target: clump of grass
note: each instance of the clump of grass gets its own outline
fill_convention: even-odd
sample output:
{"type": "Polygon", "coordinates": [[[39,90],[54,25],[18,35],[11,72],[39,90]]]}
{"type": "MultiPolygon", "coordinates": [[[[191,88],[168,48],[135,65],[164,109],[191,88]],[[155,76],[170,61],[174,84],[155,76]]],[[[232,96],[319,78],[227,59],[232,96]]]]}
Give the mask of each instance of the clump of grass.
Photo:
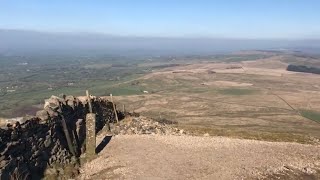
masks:
{"type": "Polygon", "coordinates": [[[218,91],[220,93],[226,95],[248,95],[256,93],[256,90],[250,89],[246,89],[234,88],[230,88],[228,89],[222,89],[218,91]]]}
{"type": "Polygon", "coordinates": [[[309,110],[300,110],[300,114],[304,117],[313,121],[320,123],[320,112],[309,110]]]}

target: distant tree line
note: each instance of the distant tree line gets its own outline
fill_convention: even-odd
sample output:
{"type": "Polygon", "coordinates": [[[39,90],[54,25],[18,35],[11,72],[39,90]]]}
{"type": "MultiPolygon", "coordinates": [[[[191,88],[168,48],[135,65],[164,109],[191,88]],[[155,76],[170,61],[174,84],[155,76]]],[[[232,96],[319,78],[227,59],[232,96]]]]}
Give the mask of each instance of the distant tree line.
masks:
{"type": "Polygon", "coordinates": [[[294,65],[290,64],[289,66],[288,64],[287,71],[301,72],[312,73],[316,74],[320,74],[320,68],[308,66],[300,65],[294,65]]]}

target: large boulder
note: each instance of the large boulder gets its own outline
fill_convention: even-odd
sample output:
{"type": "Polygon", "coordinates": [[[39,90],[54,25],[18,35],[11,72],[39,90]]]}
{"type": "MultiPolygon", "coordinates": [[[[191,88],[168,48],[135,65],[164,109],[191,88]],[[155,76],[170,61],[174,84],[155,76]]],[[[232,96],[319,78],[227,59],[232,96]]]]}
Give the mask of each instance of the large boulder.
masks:
{"type": "Polygon", "coordinates": [[[50,98],[45,100],[44,109],[47,109],[49,107],[54,110],[58,109],[60,105],[61,102],[65,102],[64,101],[63,99],[56,96],[51,96],[50,98]]]}
{"type": "Polygon", "coordinates": [[[40,120],[45,121],[49,118],[49,115],[47,111],[45,110],[41,110],[36,112],[36,118],[37,116],[40,120]]]}

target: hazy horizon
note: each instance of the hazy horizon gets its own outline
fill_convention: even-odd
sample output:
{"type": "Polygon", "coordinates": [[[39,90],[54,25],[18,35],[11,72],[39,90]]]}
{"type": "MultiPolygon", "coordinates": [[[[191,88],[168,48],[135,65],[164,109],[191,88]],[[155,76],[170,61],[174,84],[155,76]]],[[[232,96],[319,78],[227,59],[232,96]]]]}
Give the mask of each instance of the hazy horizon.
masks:
{"type": "Polygon", "coordinates": [[[70,33],[60,32],[56,33],[25,30],[0,29],[0,53],[16,53],[20,54],[27,53],[37,53],[42,54],[62,53],[66,52],[73,53],[95,53],[99,54],[103,53],[116,54],[140,54],[163,55],[199,54],[207,54],[226,53],[234,51],[247,50],[270,50],[287,49],[291,50],[314,49],[320,49],[320,40],[317,39],[313,40],[309,39],[305,40],[269,39],[242,39],[222,38],[188,37],[190,38],[182,37],[148,37],[126,36],[120,36],[95,33],[70,33]]]}
{"type": "Polygon", "coordinates": [[[12,0],[12,1],[0,1],[0,53],[5,54],[44,53],[73,53],[86,54],[90,53],[135,54],[169,55],[190,54],[213,54],[244,50],[275,49],[306,50],[317,53],[320,48],[320,25],[318,21],[320,14],[317,10],[320,5],[319,1],[311,0],[307,2],[284,0],[280,1],[276,0],[261,1],[249,0],[238,1],[234,0],[225,1],[221,0],[205,0],[201,1],[183,0],[168,0],[156,1],[140,0],[136,1],[122,0],[116,0],[91,2],[82,0],[76,1],[43,1],[35,0],[25,1],[12,0]]]}
{"type": "Polygon", "coordinates": [[[43,32],[72,32],[77,33],[81,32],[110,34],[118,36],[161,37],[194,37],[244,39],[320,39],[320,25],[318,21],[320,14],[317,10],[320,6],[320,2],[315,0],[304,1],[276,0],[261,1],[249,0],[244,0],[240,1],[234,0],[225,1],[221,0],[204,0],[200,1],[184,0],[168,0],[156,1],[140,0],[136,1],[122,0],[115,0],[92,2],[82,0],[76,1],[64,1],[60,0],[52,1],[36,1],[38,0],[22,1],[13,0],[0,2],[0,29],[10,29],[31,30],[43,32]]]}
{"type": "Polygon", "coordinates": [[[177,39],[220,39],[247,40],[282,40],[289,41],[310,40],[320,40],[320,37],[299,37],[295,38],[275,37],[272,38],[268,37],[264,37],[266,38],[260,37],[251,38],[247,37],[230,37],[208,36],[202,36],[198,35],[190,36],[168,36],[146,35],[129,35],[115,34],[102,32],[86,31],[54,31],[44,30],[28,29],[0,28],[1,33],[2,32],[6,31],[10,32],[28,32],[44,34],[53,35],[68,35],[72,36],[83,35],[95,36],[93,35],[99,36],[112,37],[133,38],[146,38],[177,39]]]}

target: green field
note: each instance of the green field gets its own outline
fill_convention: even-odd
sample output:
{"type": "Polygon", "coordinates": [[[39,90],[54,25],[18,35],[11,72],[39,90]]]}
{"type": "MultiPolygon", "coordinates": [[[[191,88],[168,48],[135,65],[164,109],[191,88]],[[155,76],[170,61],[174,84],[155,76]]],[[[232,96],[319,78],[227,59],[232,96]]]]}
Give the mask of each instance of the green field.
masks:
{"type": "Polygon", "coordinates": [[[300,110],[301,115],[306,118],[316,122],[320,123],[320,112],[309,110],[300,110]]]}
{"type": "Polygon", "coordinates": [[[237,95],[235,96],[244,95],[250,95],[258,92],[256,91],[258,90],[248,89],[244,89],[234,88],[230,88],[228,89],[222,89],[218,91],[220,93],[226,95],[237,95]]]}

